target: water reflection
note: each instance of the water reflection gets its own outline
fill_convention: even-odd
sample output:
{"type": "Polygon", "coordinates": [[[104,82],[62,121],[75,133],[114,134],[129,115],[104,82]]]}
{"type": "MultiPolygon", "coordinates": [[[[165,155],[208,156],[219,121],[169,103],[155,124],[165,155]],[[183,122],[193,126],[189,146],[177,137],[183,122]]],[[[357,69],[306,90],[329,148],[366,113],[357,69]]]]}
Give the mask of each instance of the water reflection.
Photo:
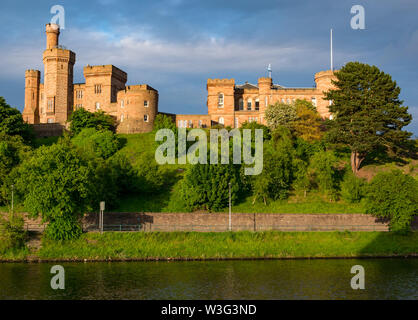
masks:
{"type": "Polygon", "coordinates": [[[343,260],[285,260],[251,261],[173,262],[88,263],[63,263],[66,274],[66,290],[51,290],[50,285],[52,263],[44,264],[0,264],[0,299],[418,299],[418,259],[345,259],[343,260]],[[354,264],[364,265],[366,273],[366,290],[352,290],[350,284],[351,275],[350,270],[354,264]]]}

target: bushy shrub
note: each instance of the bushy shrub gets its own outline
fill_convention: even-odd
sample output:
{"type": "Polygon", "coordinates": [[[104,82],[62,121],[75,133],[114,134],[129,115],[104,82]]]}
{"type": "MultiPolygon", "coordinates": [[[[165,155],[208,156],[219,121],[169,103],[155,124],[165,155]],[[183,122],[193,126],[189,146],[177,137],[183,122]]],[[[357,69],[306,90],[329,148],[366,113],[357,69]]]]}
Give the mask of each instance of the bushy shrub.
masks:
{"type": "Polygon", "coordinates": [[[88,153],[94,154],[95,156],[100,157],[104,159],[108,158],[117,152],[120,147],[120,143],[116,136],[113,132],[107,130],[103,130],[99,131],[94,128],[86,128],[82,130],[71,140],[74,144],[88,153]]]}
{"type": "Polygon", "coordinates": [[[23,119],[22,115],[18,109],[14,108],[7,104],[5,99],[0,96],[0,132],[12,136],[20,136],[26,143],[31,144],[34,139],[34,134],[32,129],[29,124],[25,123],[23,119]]]}
{"type": "Polygon", "coordinates": [[[354,203],[358,202],[363,198],[365,191],[365,187],[366,185],[363,179],[356,177],[351,170],[347,171],[341,184],[341,195],[344,200],[350,203],[354,203]]]}
{"type": "Polygon", "coordinates": [[[311,173],[314,178],[314,181],[317,185],[319,190],[328,196],[332,199],[335,198],[337,190],[337,167],[338,161],[333,151],[324,151],[322,152],[318,152],[313,155],[310,161],[309,169],[311,173]]]}
{"type": "Polygon", "coordinates": [[[83,129],[88,128],[94,128],[97,130],[109,130],[114,132],[116,128],[115,119],[111,116],[105,113],[101,110],[94,113],[88,111],[82,108],[80,108],[72,113],[70,120],[70,132],[74,135],[80,133],[83,129]]]}
{"type": "Polygon", "coordinates": [[[293,124],[297,117],[296,109],[294,104],[277,103],[268,106],[265,112],[265,119],[269,127],[273,130],[280,126],[284,126],[290,128],[293,124]]]}
{"type": "Polygon", "coordinates": [[[240,183],[239,179],[240,173],[240,166],[231,164],[218,164],[214,165],[208,164],[198,164],[190,166],[187,170],[184,178],[181,183],[179,193],[184,202],[187,209],[191,211],[197,209],[206,209],[212,211],[220,210],[228,206],[229,196],[229,181],[231,184],[231,196],[232,204],[236,202],[240,188],[240,183]]]}
{"type": "Polygon", "coordinates": [[[31,150],[31,148],[24,144],[23,139],[19,136],[10,136],[4,133],[0,132],[0,205],[5,204],[9,202],[11,197],[11,186],[13,183],[11,172],[15,168],[27,157],[28,157],[31,150]]]}
{"type": "MultiPolygon", "coordinates": [[[[263,131],[263,140],[265,141],[270,139],[271,137],[270,133],[270,129],[266,126],[262,124],[255,122],[248,122],[246,121],[241,125],[241,129],[250,129],[254,131],[256,129],[262,129],[263,131]]],[[[252,133],[253,135],[255,134],[253,133],[252,133]]]]}
{"type": "Polygon", "coordinates": [[[76,239],[80,237],[82,233],[81,223],[74,218],[76,217],[70,216],[66,217],[59,217],[49,222],[45,230],[44,234],[47,239],[59,241],[63,240],[67,240],[76,239]]]}
{"type": "Polygon", "coordinates": [[[264,145],[263,154],[263,171],[258,175],[253,177],[253,189],[254,199],[253,203],[258,199],[263,199],[264,203],[266,203],[266,197],[274,200],[279,199],[287,199],[293,177],[292,173],[293,169],[294,150],[291,135],[289,129],[282,127],[280,127],[275,129],[272,134],[272,139],[264,145]]]}
{"type": "Polygon", "coordinates": [[[418,214],[418,181],[412,177],[404,174],[399,170],[394,170],[390,172],[383,172],[376,175],[372,180],[367,189],[366,202],[366,212],[374,215],[378,217],[386,218],[390,219],[390,230],[403,233],[409,231],[413,216],[418,214]]]}
{"type": "MultiPolygon", "coordinates": [[[[16,183],[19,193],[24,194],[24,208],[34,216],[42,215],[43,221],[51,223],[60,219],[65,219],[67,224],[78,223],[78,218],[88,210],[96,185],[100,182],[95,180],[95,171],[88,159],[85,159],[71,142],[67,139],[61,139],[58,143],[48,147],[41,147],[35,151],[32,157],[26,159],[19,168],[18,177],[16,183]]],[[[70,231],[77,228],[77,225],[72,227],[63,229],[72,232],[67,235],[59,234],[66,239],[70,236],[77,235],[77,233],[70,231]]]]}
{"type": "Polygon", "coordinates": [[[25,244],[26,237],[26,233],[24,230],[24,221],[22,217],[16,214],[10,214],[7,219],[1,216],[0,217],[0,253],[3,253],[11,249],[17,249],[23,247],[25,244]]]}

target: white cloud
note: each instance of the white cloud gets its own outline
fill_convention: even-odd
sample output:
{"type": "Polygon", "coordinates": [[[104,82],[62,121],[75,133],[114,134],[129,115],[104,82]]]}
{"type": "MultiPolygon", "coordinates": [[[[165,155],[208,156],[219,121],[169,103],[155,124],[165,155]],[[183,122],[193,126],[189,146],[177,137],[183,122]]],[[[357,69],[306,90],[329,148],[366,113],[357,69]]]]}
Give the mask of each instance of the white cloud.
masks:
{"type": "MultiPolygon", "coordinates": [[[[101,64],[112,64],[123,67],[128,74],[132,72],[150,72],[188,74],[204,74],[218,72],[223,74],[236,71],[262,74],[269,63],[273,65],[275,71],[289,70],[302,71],[307,68],[321,70],[321,66],[328,66],[328,53],[325,48],[318,48],[314,44],[305,42],[295,45],[278,44],[274,45],[267,45],[256,43],[251,41],[245,42],[230,41],[222,38],[208,37],[192,42],[182,42],[170,41],[151,37],[145,30],[136,30],[135,33],[124,34],[121,38],[114,34],[93,30],[73,29],[64,30],[61,37],[67,47],[77,53],[77,66],[101,64]]],[[[23,44],[17,46],[0,61],[3,77],[21,77],[26,68],[38,68],[43,69],[41,58],[44,47],[45,39],[39,39],[38,45],[34,45],[34,40],[30,44],[23,44]]],[[[338,55],[342,61],[355,59],[355,54],[346,53],[338,55]]],[[[6,45],[10,48],[10,44],[6,45]]]]}

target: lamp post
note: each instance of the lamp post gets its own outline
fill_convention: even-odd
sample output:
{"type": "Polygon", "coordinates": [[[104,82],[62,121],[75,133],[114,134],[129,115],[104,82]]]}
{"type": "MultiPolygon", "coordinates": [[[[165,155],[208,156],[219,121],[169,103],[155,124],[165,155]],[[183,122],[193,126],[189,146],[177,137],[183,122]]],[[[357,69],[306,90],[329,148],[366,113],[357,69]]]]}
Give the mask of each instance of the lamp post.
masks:
{"type": "Polygon", "coordinates": [[[229,182],[229,231],[232,231],[232,227],[231,206],[231,182],[229,182]]]}
{"type": "Polygon", "coordinates": [[[11,206],[12,216],[14,213],[14,185],[13,183],[11,187],[12,189],[12,202],[11,206]]]}

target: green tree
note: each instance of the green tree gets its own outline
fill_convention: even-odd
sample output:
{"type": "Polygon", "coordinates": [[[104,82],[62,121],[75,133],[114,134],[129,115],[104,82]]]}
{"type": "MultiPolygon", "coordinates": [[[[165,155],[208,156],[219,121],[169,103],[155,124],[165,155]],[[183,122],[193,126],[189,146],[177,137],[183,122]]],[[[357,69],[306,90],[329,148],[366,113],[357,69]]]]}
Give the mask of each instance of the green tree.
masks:
{"type": "Polygon", "coordinates": [[[173,118],[167,115],[163,114],[158,114],[155,118],[154,122],[153,131],[156,132],[161,129],[170,129],[174,131],[175,133],[177,130],[176,125],[173,120],[173,118]]]}
{"type": "Polygon", "coordinates": [[[310,161],[309,168],[310,173],[314,178],[315,183],[317,184],[320,191],[327,195],[331,198],[335,196],[337,189],[337,170],[338,160],[333,151],[329,150],[330,151],[323,151],[315,153],[312,157],[310,161]]]}
{"type": "Polygon", "coordinates": [[[402,130],[402,128],[410,123],[412,118],[408,112],[408,107],[404,107],[399,99],[400,89],[390,76],[381,71],[375,66],[354,62],[349,62],[341,70],[335,73],[337,80],[333,82],[337,89],[326,92],[326,99],[333,102],[329,109],[334,114],[334,120],[329,122],[328,138],[333,142],[347,144],[351,149],[351,164],[352,170],[356,175],[363,160],[374,149],[381,148],[395,153],[404,150],[411,133],[402,130]]]}
{"type": "Polygon", "coordinates": [[[311,142],[320,140],[322,136],[322,131],[321,127],[323,122],[319,114],[311,103],[305,100],[301,100],[297,99],[295,103],[296,113],[296,118],[292,124],[292,129],[295,133],[295,135],[300,137],[305,140],[311,142]]]}
{"type": "Polygon", "coordinates": [[[76,135],[86,128],[94,128],[97,130],[109,130],[115,132],[116,125],[115,123],[115,119],[111,116],[103,112],[102,110],[92,113],[88,111],[83,108],[80,108],[73,112],[70,118],[71,123],[70,124],[70,130],[73,135],[76,135]]]}
{"type": "Polygon", "coordinates": [[[34,137],[31,127],[23,121],[22,115],[19,110],[11,107],[6,102],[4,98],[0,96],[0,132],[13,136],[18,135],[22,137],[26,143],[31,143],[34,137]]]}
{"type": "MultiPolygon", "coordinates": [[[[244,121],[246,122],[242,123],[240,130],[241,129],[249,129],[254,131],[256,129],[262,129],[263,131],[263,140],[265,141],[270,139],[271,137],[270,133],[270,129],[266,126],[262,124],[253,121],[253,122],[244,121]]],[[[254,133],[251,134],[254,135],[254,133]]]]}
{"type": "Polygon", "coordinates": [[[404,174],[399,170],[394,170],[391,172],[383,172],[376,175],[372,180],[367,189],[366,200],[366,212],[378,217],[390,219],[390,229],[401,233],[409,231],[413,216],[418,214],[418,181],[412,177],[404,174]]]}
{"type": "Polygon", "coordinates": [[[261,174],[254,176],[252,186],[254,198],[253,203],[259,198],[262,198],[266,205],[266,197],[274,200],[287,198],[293,177],[292,174],[293,169],[292,164],[294,157],[294,151],[291,133],[290,130],[284,127],[278,127],[272,134],[272,139],[266,143],[263,149],[263,170],[261,174]]]}
{"type": "Polygon", "coordinates": [[[14,136],[10,136],[0,131],[0,200],[0,204],[5,204],[10,200],[11,194],[11,186],[13,182],[11,175],[12,170],[18,166],[25,158],[29,156],[31,149],[29,146],[25,145],[22,138],[18,135],[14,136]]]}
{"type": "Polygon", "coordinates": [[[228,206],[229,196],[229,183],[231,183],[231,196],[232,204],[237,201],[240,188],[240,182],[239,178],[240,172],[240,166],[231,164],[218,164],[214,165],[208,164],[197,164],[189,166],[181,183],[179,193],[188,210],[205,209],[212,211],[218,211],[228,206]]]}
{"type": "Polygon", "coordinates": [[[36,150],[32,156],[22,163],[19,169],[19,174],[16,182],[19,192],[24,195],[24,208],[35,217],[41,215],[43,221],[48,223],[47,234],[50,238],[61,240],[79,237],[81,230],[79,219],[89,208],[92,193],[95,189],[94,172],[86,159],[81,156],[75,146],[67,139],[60,139],[57,143],[49,147],[43,146],[36,150]]]}
{"type": "Polygon", "coordinates": [[[291,128],[293,124],[297,117],[296,109],[294,104],[286,104],[277,102],[273,105],[269,105],[265,112],[265,118],[270,129],[273,130],[280,126],[285,126],[283,127],[291,128]]]}
{"type": "Polygon", "coordinates": [[[120,142],[117,137],[114,133],[108,130],[97,131],[95,128],[85,128],[71,140],[77,146],[87,152],[95,154],[95,156],[100,157],[104,159],[108,158],[117,152],[120,147],[120,142]]]}
{"type": "Polygon", "coordinates": [[[343,180],[341,184],[341,195],[343,199],[350,203],[353,203],[358,202],[363,198],[365,191],[365,187],[366,185],[363,179],[357,177],[350,171],[345,173],[345,175],[343,180]]]}

